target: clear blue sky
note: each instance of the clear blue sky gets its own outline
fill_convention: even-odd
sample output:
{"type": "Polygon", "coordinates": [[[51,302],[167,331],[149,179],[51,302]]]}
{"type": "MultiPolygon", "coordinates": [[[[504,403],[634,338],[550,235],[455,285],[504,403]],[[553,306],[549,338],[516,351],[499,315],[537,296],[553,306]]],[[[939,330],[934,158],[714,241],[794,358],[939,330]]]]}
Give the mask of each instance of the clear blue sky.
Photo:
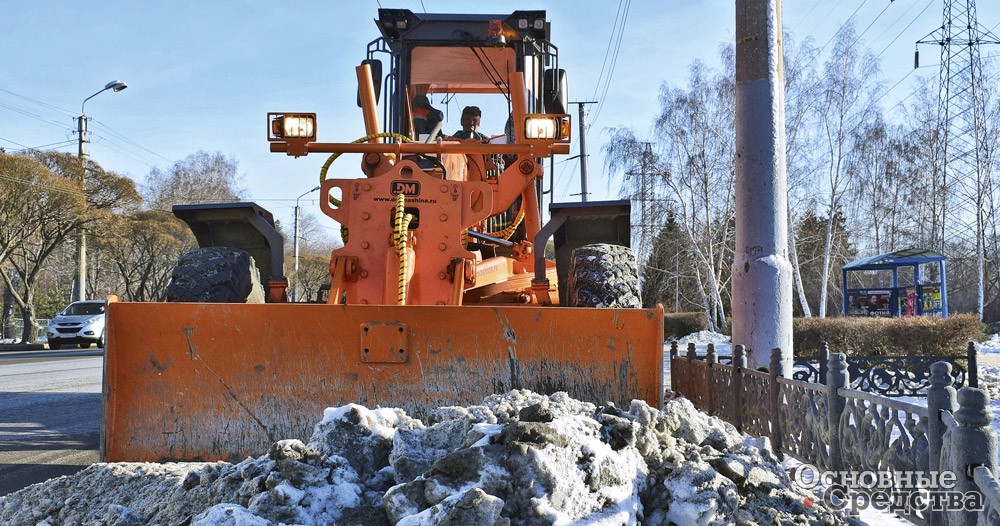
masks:
{"type": "MultiPolygon", "coordinates": [[[[632,126],[640,136],[649,136],[660,84],[684,85],[690,62],[697,58],[717,67],[719,45],[734,42],[734,0],[676,0],[523,2],[422,0],[253,2],[229,0],[152,2],[117,0],[83,2],[0,0],[4,29],[0,34],[3,67],[0,76],[0,146],[12,151],[34,146],[76,152],[75,122],[82,100],[113,80],[124,80],[130,87],[119,93],[106,92],[86,103],[91,122],[90,156],[106,168],[142,181],[152,167],[164,168],[200,149],[219,152],[237,158],[251,197],[289,225],[295,198],[317,184],[322,155],[296,159],[268,152],[264,120],[267,111],[313,111],[319,114],[320,141],[347,142],[364,135],[360,112],[355,104],[354,67],[364,58],[365,46],[379,34],[373,21],[378,7],[405,7],[414,11],[508,13],[516,9],[545,9],[552,24],[552,37],[560,52],[560,65],[569,72],[571,100],[600,100],[588,115],[592,199],[614,198],[618,190],[605,178],[600,150],[606,140],[605,127],[632,126]],[[614,28],[626,6],[625,31],[618,45],[614,28]],[[613,72],[605,61],[610,46],[619,51],[613,72]]],[[[886,100],[906,98],[917,75],[937,77],[937,66],[926,67],[911,75],[914,43],[941,24],[941,0],[784,0],[784,23],[799,40],[810,36],[821,47],[852,14],[864,41],[880,56],[886,85],[895,87],[886,100]]],[[[556,166],[556,200],[579,200],[579,166],[571,160],[556,166]]],[[[978,1],[980,25],[1000,32],[1000,1],[978,1]]],[[[337,162],[337,177],[355,176],[356,158],[337,162]]],[[[922,64],[937,64],[937,49],[922,47],[922,64]]],[[[503,128],[486,117],[482,127],[487,131],[503,128]]],[[[313,196],[301,201],[321,216],[313,196]]],[[[1000,46],[987,46],[982,55],[1000,55],[1000,46]]]]}

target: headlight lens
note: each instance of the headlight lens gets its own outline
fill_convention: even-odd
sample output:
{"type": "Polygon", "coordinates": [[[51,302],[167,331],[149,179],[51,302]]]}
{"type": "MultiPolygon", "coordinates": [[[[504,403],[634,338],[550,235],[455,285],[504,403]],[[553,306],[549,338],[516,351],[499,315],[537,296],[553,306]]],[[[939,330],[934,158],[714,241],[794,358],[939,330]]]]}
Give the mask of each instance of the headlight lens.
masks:
{"type": "Polygon", "coordinates": [[[271,125],[272,127],[272,135],[276,137],[287,138],[315,138],[315,115],[290,114],[288,115],[279,115],[273,118],[271,125]]]}
{"type": "Polygon", "coordinates": [[[529,139],[553,139],[555,136],[555,123],[552,119],[544,118],[527,118],[525,125],[525,136],[529,139]]]}
{"type": "Polygon", "coordinates": [[[561,140],[568,139],[570,135],[568,116],[536,115],[530,115],[525,118],[525,138],[529,140],[561,140]]]}

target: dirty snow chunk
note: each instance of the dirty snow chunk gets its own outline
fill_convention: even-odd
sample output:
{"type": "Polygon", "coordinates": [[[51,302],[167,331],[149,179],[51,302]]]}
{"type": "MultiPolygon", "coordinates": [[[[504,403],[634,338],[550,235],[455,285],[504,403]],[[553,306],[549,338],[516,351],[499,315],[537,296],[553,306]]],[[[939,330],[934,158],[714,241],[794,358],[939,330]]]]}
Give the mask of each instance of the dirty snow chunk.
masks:
{"type": "Polygon", "coordinates": [[[453,406],[444,406],[431,410],[428,420],[431,425],[447,420],[461,419],[464,418],[477,423],[484,423],[493,424],[497,423],[496,415],[487,407],[483,405],[474,405],[469,407],[453,406]]]}
{"type": "Polygon", "coordinates": [[[710,445],[719,450],[725,450],[733,448],[742,443],[744,437],[730,424],[720,419],[700,413],[689,400],[683,398],[668,403],[664,408],[661,414],[671,434],[688,442],[695,445],[710,445]]]}
{"type": "Polygon", "coordinates": [[[343,458],[356,473],[362,488],[362,499],[366,505],[381,506],[381,497],[395,482],[389,458],[397,432],[424,428],[423,423],[406,415],[403,410],[391,408],[371,410],[356,404],[349,404],[338,408],[329,408],[324,411],[324,419],[315,426],[308,446],[326,457],[336,456],[343,458]]]}
{"type": "Polygon", "coordinates": [[[473,424],[472,431],[482,436],[468,447],[483,447],[489,444],[490,440],[501,432],[503,428],[503,426],[496,424],[492,424],[478,423],[480,424],[473,424]]]}
{"type": "Polygon", "coordinates": [[[696,526],[705,526],[718,523],[719,516],[731,516],[739,503],[739,496],[735,483],[721,475],[704,462],[690,462],[681,466],[668,475],[663,484],[671,499],[671,504],[666,511],[665,519],[676,524],[696,526]]]}
{"type": "Polygon", "coordinates": [[[375,435],[388,439],[392,439],[401,416],[406,418],[406,414],[394,409],[380,408],[374,410],[355,404],[348,404],[343,406],[324,409],[323,419],[317,424],[315,428],[325,427],[338,420],[345,420],[355,424],[360,423],[375,435]]]}
{"type": "Polygon", "coordinates": [[[493,436],[485,446],[476,441],[475,447],[466,446],[439,459],[417,480],[394,487],[383,501],[391,521],[419,509],[423,518],[430,515],[427,510],[477,489],[504,502],[503,515],[516,524],[546,523],[569,524],[588,518],[606,517],[608,524],[638,523],[641,508],[639,496],[645,486],[647,471],[642,457],[634,447],[617,451],[604,439],[603,426],[592,418],[596,406],[575,401],[564,395],[547,397],[523,390],[489,397],[485,402],[503,423],[503,431],[493,436]],[[529,421],[515,419],[518,415],[531,415],[529,421]]]}
{"type": "Polygon", "coordinates": [[[399,430],[396,434],[388,460],[394,471],[395,482],[400,483],[412,480],[424,473],[440,458],[461,448],[464,444],[466,437],[473,425],[468,419],[461,419],[448,420],[435,424],[428,428],[405,430],[399,430]]]}
{"type": "Polygon", "coordinates": [[[496,497],[487,494],[479,488],[473,488],[459,495],[454,495],[435,505],[415,515],[408,516],[397,522],[396,526],[470,525],[479,525],[488,526],[505,523],[501,520],[501,512],[504,506],[504,501],[496,497]]]}
{"type": "Polygon", "coordinates": [[[0,523],[7,525],[33,525],[45,522],[58,524],[126,523],[138,516],[142,522],[156,516],[171,515],[171,510],[188,508],[190,503],[176,497],[183,492],[182,483],[187,475],[204,467],[205,463],[180,463],[162,464],[122,463],[108,464],[100,463],[89,466],[75,475],[60,477],[41,484],[35,484],[14,493],[0,498],[0,523]]]}
{"type": "Polygon", "coordinates": [[[252,513],[244,507],[236,504],[225,503],[216,505],[195,516],[191,523],[191,526],[271,526],[271,522],[252,513]]]}
{"type": "Polygon", "coordinates": [[[591,415],[597,410],[594,404],[573,399],[565,392],[559,392],[549,395],[538,394],[528,390],[513,390],[501,395],[492,395],[486,398],[483,405],[487,406],[496,417],[497,423],[504,424],[519,418],[520,410],[540,404],[545,405],[553,416],[565,414],[591,415]]]}
{"type": "Polygon", "coordinates": [[[1000,369],[993,367],[989,367],[979,366],[978,371],[978,376],[979,388],[985,390],[989,396],[990,400],[1000,400],[1000,369]]]}

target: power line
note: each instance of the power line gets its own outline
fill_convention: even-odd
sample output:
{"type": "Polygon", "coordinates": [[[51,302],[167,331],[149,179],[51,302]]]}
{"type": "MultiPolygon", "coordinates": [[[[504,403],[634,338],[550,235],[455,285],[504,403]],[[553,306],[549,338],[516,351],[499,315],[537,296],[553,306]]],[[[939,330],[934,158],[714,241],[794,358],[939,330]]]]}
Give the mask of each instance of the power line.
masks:
{"type": "Polygon", "coordinates": [[[798,22],[795,27],[800,27],[816,8],[818,6],[824,1],[822,0],[817,0],[810,9],[798,22]]]}
{"type": "MultiPolygon", "coordinates": [[[[123,155],[150,167],[155,167],[156,163],[138,154],[129,151],[125,145],[117,145],[117,149],[109,145],[116,144],[116,140],[153,155],[167,162],[171,162],[171,160],[143,146],[135,141],[113,129],[103,122],[91,117],[91,121],[98,125],[114,138],[104,136],[92,132],[93,135],[107,140],[106,146],[123,155]]],[[[65,124],[51,120],[26,110],[4,103],[0,102],[1,107],[63,129],[72,131],[72,127],[65,124]]],[[[14,92],[0,87],[1,91],[38,105],[64,114],[73,118],[79,118],[68,111],[58,107],[14,92]]],[[[26,149],[34,149],[9,140],[3,139],[26,149]]]]}
{"type": "MultiPolygon", "coordinates": [[[[552,181],[552,195],[551,197],[554,201],[556,194],[558,188],[563,188],[558,195],[565,196],[565,190],[572,178],[569,178],[565,184],[561,183],[568,169],[572,166],[573,169],[571,173],[577,171],[579,159],[579,155],[574,155],[566,159],[567,162],[572,160],[573,161],[572,165],[568,164],[563,164],[558,175],[553,174],[554,177],[552,181]]],[[[577,141],[570,153],[573,154],[578,152],[579,148],[579,144],[577,141]]]]}
{"type": "Polygon", "coordinates": [[[831,16],[833,14],[843,1],[844,0],[839,0],[824,17],[821,18],[821,19],[812,30],[807,33],[807,34],[811,35],[816,33],[819,27],[827,23],[831,16]]]}
{"type": "Polygon", "coordinates": [[[601,81],[602,81],[609,56],[615,40],[615,32],[618,27],[618,23],[621,13],[623,2],[623,0],[619,0],[619,4],[615,20],[613,24],[611,32],[599,75],[595,83],[595,89],[591,98],[596,100],[597,93],[600,88],[601,81]]]}
{"type": "Polygon", "coordinates": [[[930,0],[928,3],[917,15],[890,43],[877,55],[876,59],[880,58],[892,45],[897,40],[902,36],[905,31],[915,23],[920,17],[934,2],[934,0],[930,0]]]}
{"type": "Polygon", "coordinates": [[[124,135],[116,131],[106,124],[96,119],[92,118],[93,122],[102,127],[110,133],[120,139],[146,152],[156,156],[168,162],[172,162],[173,161],[141,145],[124,135]]]}
{"type": "Polygon", "coordinates": [[[12,152],[13,153],[21,153],[29,151],[48,151],[57,149],[61,147],[77,143],[75,140],[68,140],[66,141],[59,142],[28,148],[26,148],[12,152]]]}
{"type": "Polygon", "coordinates": [[[52,110],[62,113],[67,116],[71,117],[75,117],[76,115],[66,110],[50,104],[37,100],[31,98],[0,87],[0,91],[1,91],[22,99],[33,103],[52,110]]]}
{"type": "Polygon", "coordinates": [[[860,33],[857,38],[861,39],[864,35],[878,20],[887,10],[892,4],[895,0],[889,0],[889,2],[883,9],[875,18],[865,29],[865,30],[860,33]]]}
{"type": "MultiPolygon", "coordinates": [[[[936,63],[932,64],[928,64],[920,66],[911,70],[898,81],[881,96],[875,101],[877,102],[901,83],[911,74],[918,69],[936,67],[940,66],[940,63],[936,63]]],[[[901,106],[904,102],[917,93],[917,89],[913,89],[909,94],[887,110],[891,110],[895,108],[901,106]]],[[[988,59],[1000,56],[1000,53],[994,53],[981,57],[983,59],[988,59]]]]}
{"type": "Polygon", "coordinates": [[[91,136],[107,140],[107,142],[102,143],[104,147],[108,148],[122,155],[147,166],[151,168],[155,168],[156,164],[148,159],[128,150],[103,136],[92,131],[91,136]]]}
{"type": "MultiPolygon", "coordinates": [[[[864,0],[858,7],[845,21],[841,26],[841,29],[834,33],[826,43],[820,49],[818,53],[822,53],[825,49],[837,36],[840,32],[855,16],[859,11],[867,2],[867,0],[864,0]]],[[[859,36],[855,38],[861,38],[859,36]]]]}
{"type": "Polygon", "coordinates": [[[597,109],[591,122],[591,125],[596,124],[605,103],[619,55],[630,7],[631,0],[626,0],[623,13],[622,22],[619,31],[612,60],[607,79],[606,79],[603,91],[600,97],[594,99],[600,101],[597,109]]]}
{"type": "Polygon", "coordinates": [[[0,140],[2,140],[21,147],[26,149],[30,149],[31,148],[27,146],[12,140],[4,138],[5,137],[0,137],[0,140]]]}
{"type": "Polygon", "coordinates": [[[33,118],[45,123],[53,125],[62,128],[66,129],[70,128],[64,123],[61,123],[47,119],[39,115],[5,103],[0,102],[0,106],[25,116],[33,118]]]}
{"type": "Polygon", "coordinates": [[[24,179],[0,173],[0,179],[24,185],[31,187],[44,186],[50,191],[85,197],[84,192],[71,188],[62,188],[53,186],[43,185],[36,181],[24,179]]]}

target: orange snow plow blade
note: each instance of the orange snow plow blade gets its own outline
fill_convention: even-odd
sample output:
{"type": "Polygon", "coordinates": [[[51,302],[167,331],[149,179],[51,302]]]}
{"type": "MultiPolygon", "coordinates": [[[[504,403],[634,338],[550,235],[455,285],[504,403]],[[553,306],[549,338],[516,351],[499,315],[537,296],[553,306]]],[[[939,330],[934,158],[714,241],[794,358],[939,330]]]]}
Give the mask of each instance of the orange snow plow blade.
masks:
{"type": "Polygon", "coordinates": [[[371,407],[399,407],[422,419],[436,406],[478,404],[485,396],[520,388],[546,393],[564,391],[581,400],[626,404],[636,398],[658,407],[662,396],[663,309],[595,309],[540,307],[434,306],[396,306],[283,304],[113,303],[109,307],[102,438],[103,461],[238,460],[264,452],[273,441],[286,438],[308,439],[326,407],[355,403],[371,407]]]}

